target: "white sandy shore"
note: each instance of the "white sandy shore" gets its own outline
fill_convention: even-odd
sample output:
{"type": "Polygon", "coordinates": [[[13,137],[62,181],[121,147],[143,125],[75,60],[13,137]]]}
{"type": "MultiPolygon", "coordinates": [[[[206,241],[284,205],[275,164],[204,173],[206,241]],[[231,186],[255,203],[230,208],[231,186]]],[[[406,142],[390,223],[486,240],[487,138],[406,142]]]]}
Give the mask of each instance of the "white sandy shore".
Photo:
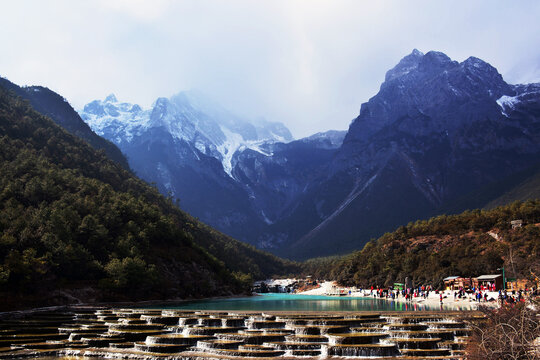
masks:
{"type": "Polygon", "coordinates": [[[337,286],[335,282],[334,282],[327,281],[320,284],[320,287],[298,293],[296,294],[305,295],[324,295],[328,294],[332,292],[333,288],[336,288],[337,286]]]}

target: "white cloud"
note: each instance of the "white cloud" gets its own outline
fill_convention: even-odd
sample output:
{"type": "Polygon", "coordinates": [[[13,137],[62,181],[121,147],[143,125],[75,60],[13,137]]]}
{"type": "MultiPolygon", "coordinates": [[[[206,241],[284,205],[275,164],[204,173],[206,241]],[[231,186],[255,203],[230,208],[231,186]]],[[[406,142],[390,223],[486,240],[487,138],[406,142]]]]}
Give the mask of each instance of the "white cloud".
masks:
{"type": "Polygon", "coordinates": [[[386,71],[414,48],[424,51],[439,50],[460,61],[472,55],[490,62],[511,82],[538,80],[538,60],[540,56],[540,2],[470,1],[435,2],[426,0],[408,1],[384,1],[322,0],[310,1],[288,0],[186,0],[182,1],[154,0],[32,1],[5,2],[0,13],[0,41],[2,48],[0,59],[0,74],[17,83],[45,85],[60,93],[77,106],[114,91],[120,99],[149,105],[159,96],[168,96],[179,91],[192,88],[200,89],[233,110],[251,117],[263,116],[268,119],[283,121],[297,137],[333,128],[345,129],[357,114],[361,103],[366,101],[377,92],[386,71]]]}
{"type": "Polygon", "coordinates": [[[99,5],[105,10],[110,10],[133,17],[135,19],[148,22],[157,20],[167,12],[173,0],[99,0],[99,5]]]}

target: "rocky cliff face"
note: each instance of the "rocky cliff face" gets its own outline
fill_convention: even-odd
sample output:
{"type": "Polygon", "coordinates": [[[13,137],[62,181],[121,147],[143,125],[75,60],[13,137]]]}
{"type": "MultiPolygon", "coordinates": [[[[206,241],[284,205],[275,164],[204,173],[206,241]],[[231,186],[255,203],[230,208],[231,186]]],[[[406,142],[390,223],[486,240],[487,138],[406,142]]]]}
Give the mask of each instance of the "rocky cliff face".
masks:
{"type": "Polygon", "coordinates": [[[265,147],[265,153],[248,150],[236,153],[233,159],[234,166],[232,174],[248,194],[256,212],[264,221],[264,225],[256,235],[255,242],[257,246],[275,251],[287,245],[296,226],[294,223],[288,224],[290,214],[295,211],[299,201],[304,195],[315,179],[321,175],[336,153],[343,140],[345,132],[331,131],[288,143],[268,143],[265,147]]]}
{"type": "MultiPolygon", "coordinates": [[[[507,84],[497,70],[482,60],[472,57],[461,63],[456,62],[439,52],[422,53],[415,50],[387,73],[379,93],[361,107],[360,115],[353,121],[341,147],[329,167],[327,178],[312,187],[312,204],[335,201],[317,226],[309,230],[290,246],[298,256],[317,245],[316,254],[327,253],[336,249],[343,252],[358,248],[371,238],[409,221],[437,214],[459,198],[538,163],[540,159],[540,119],[538,112],[540,97],[537,85],[515,86],[507,84]]],[[[468,204],[479,208],[486,204],[468,204]]]]}
{"type": "Polygon", "coordinates": [[[116,143],[128,156],[132,167],[145,179],[156,182],[161,191],[170,192],[181,199],[181,206],[211,225],[238,238],[287,257],[301,258],[342,253],[361,248],[368,240],[407,222],[450,211],[459,212],[470,207],[481,207],[500,193],[481,197],[469,196],[489,188],[503,189],[494,185],[540,162],[540,84],[508,85],[492,65],[473,57],[460,63],[439,52],[422,53],[415,49],[388,72],[378,94],[362,105],[359,116],[352,122],[348,132],[329,132],[294,141],[283,125],[274,123],[249,124],[209,101],[183,94],[167,99],[159,99],[150,110],[112,100],[88,104],[82,115],[96,132],[116,143]]]}
{"type": "Polygon", "coordinates": [[[255,242],[253,235],[266,225],[265,214],[256,207],[256,202],[246,186],[235,178],[232,167],[237,163],[236,155],[245,152],[258,154],[263,157],[269,156],[273,142],[288,142],[293,139],[288,129],[280,123],[274,123],[261,119],[251,122],[236,116],[201,94],[194,92],[184,92],[169,98],[158,98],[150,109],[143,109],[135,104],[119,102],[114,95],[109,95],[104,101],[96,100],[86,105],[81,115],[96,132],[118,145],[127,156],[132,167],[141,178],[156,184],[161,192],[180,199],[180,206],[203,221],[228,234],[248,242],[255,242]]]}

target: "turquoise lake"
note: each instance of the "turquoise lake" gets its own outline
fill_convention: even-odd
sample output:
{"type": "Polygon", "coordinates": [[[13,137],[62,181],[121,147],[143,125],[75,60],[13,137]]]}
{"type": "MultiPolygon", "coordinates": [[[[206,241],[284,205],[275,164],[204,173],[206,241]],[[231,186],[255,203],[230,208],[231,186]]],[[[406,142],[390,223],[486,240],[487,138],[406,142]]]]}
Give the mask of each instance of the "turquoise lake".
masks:
{"type": "Polygon", "coordinates": [[[385,300],[367,297],[333,297],[310,295],[278,294],[263,294],[249,297],[214,299],[192,301],[187,301],[172,305],[159,306],[160,308],[173,309],[212,310],[234,310],[257,311],[415,311],[470,310],[470,307],[465,305],[459,307],[447,305],[433,305],[409,303],[385,300]]]}

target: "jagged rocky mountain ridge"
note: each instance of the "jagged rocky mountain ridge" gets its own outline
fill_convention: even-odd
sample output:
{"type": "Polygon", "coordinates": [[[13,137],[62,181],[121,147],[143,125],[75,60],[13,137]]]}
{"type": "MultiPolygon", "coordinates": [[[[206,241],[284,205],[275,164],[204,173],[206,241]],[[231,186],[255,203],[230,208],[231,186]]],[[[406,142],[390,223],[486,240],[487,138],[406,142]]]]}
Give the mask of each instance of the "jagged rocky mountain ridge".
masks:
{"type": "Polygon", "coordinates": [[[255,207],[255,198],[248,187],[236,180],[233,170],[237,163],[236,153],[251,152],[265,156],[271,155],[273,143],[291,141],[292,137],[288,129],[280,123],[274,123],[261,119],[250,122],[236,116],[198,92],[181,92],[169,98],[158,98],[150,109],[143,109],[137,105],[119,102],[114,95],[109,95],[104,101],[96,100],[86,105],[81,113],[82,118],[99,134],[116,143],[128,157],[131,165],[138,175],[147,181],[156,183],[161,192],[180,199],[182,208],[220,230],[240,239],[247,240],[245,232],[247,228],[249,233],[260,232],[267,219],[263,211],[255,207]]]}
{"type": "Polygon", "coordinates": [[[143,110],[139,105],[119,102],[113,93],[106,97],[104,101],[96,100],[86,105],[81,114],[87,123],[100,135],[111,139],[120,146],[125,146],[152,129],[161,128],[171,135],[174,139],[188,143],[201,153],[220,160],[225,171],[230,175],[232,168],[232,156],[237,150],[247,148],[261,151],[259,147],[263,141],[270,140],[284,142],[292,140],[292,136],[287,128],[280,123],[273,123],[260,119],[255,122],[250,122],[233,115],[218,104],[196,91],[180,92],[170,98],[158,98],[150,109],[143,110]]]}
{"type": "MultiPolygon", "coordinates": [[[[441,213],[458,199],[538,163],[540,159],[540,117],[536,109],[540,101],[540,93],[533,91],[537,86],[514,86],[507,84],[497,70],[482,60],[472,57],[459,64],[440,52],[422,53],[415,50],[387,73],[379,93],[361,107],[360,114],[352,123],[342,145],[328,169],[328,176],[312,186],[311,193],[315,200],[304,205],[304,209],[318,202],[333,202],[319,223],[310,225],[299,231],[300,240],[292,246],[298,254],[309,244],[309,248],[320,254],[333,249],[343,252],[353,249],[359,243],[407,222],[441,213]],[[509,97],[524,100],[512,102],[512,106],[507,106],[509,97]]],[[[482,207],[486,203],[469,203],[469,207],[482,207]]],[[[465,209],[457,207],[456,212],[465,209]]]]}
{"type": "MultiPolygon", "coordinates": [[[[129,157],[131,166],[146,180],[155,181],[163,192],[174,190],[183,207],[213,226],[240,239],[289,257],[298,258],[341,253],[360,248],[368,240],[407,222],[449,211],[458,212],[468,207],[481,207],[494,198],[477,199],[469,196],[536,165],[540,160],[540,84],[512,85],[506,83],[496,69],[482,60],[472,57],[460,63],[439,52],[422,53],[415,49],[388,72],[378,94],[362,105],[359,116],[353,120],[347,133],[328,133],[286,143],[275,137],[266,141],[243,138],[246,144],[219,148],[218,139],[208,146],[189,126],[196,121],[180,116],[172,117],[174,97],[161,106],[159,99],[151,111],[146,110],[152,120],[139,124],[139,132],[121,130],[127,123],[123,119],[91,110],[96,102],[87,105],[82,115],[97,133],[116,143],[129,157]],[[107,126],[96,127],[96,121],[107,126]]],[[[223,115],[206,109],[212,107],[198,106],[197,120],[212,118],[219,124],[223,115]]],[[[111,101],[100,103],[105,109],[111,101]]]]}

